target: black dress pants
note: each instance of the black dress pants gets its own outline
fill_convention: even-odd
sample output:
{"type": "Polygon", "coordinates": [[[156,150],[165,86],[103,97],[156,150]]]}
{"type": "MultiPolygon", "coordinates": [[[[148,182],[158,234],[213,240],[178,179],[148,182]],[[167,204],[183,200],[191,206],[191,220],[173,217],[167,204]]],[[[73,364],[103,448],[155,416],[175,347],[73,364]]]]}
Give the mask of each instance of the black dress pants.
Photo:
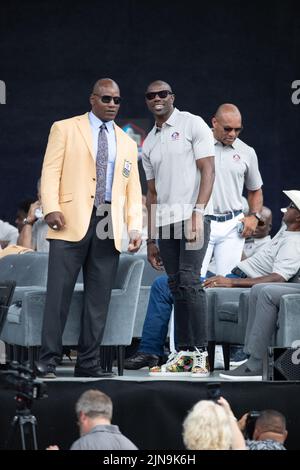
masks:
{"type": "Polygon", "coordinates": [[[74,288],[81,266],[83,271],[84,291],[83,311],[81,317],[81,329],[78,347],[77,366],[85,368],[91,368],[99,366],[99,349],[105,327],[113,282],[116,276],[119,254],[114,245],[114,240],[108,238],[100,240],[97,236],[96,231],[97,224],[106,214],[102,217],[97,216],[94,208],[88,230],[83,239],[78,242],[72,242],[60,240],[50,240],[47,292],[42,331],[42,344],[40,354],[40,361],[46,364],[56,365],[61,358],[62,352],[62,337],[68,314],[74,288]]]}

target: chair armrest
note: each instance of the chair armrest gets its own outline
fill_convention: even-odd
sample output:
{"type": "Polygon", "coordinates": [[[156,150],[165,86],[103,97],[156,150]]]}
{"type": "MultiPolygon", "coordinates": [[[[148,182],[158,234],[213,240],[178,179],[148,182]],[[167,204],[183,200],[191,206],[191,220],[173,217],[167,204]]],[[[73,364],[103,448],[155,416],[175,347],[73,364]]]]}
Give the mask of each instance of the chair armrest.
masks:
{"type": "Polygon", "coordinates": [[[291,347],[293,342],[300,339],[300,318],[299,314],[300,294],[286,294],[281,297],[278,318],[278,328],[276,336],[276,346],[285,347],[291,347]]]}

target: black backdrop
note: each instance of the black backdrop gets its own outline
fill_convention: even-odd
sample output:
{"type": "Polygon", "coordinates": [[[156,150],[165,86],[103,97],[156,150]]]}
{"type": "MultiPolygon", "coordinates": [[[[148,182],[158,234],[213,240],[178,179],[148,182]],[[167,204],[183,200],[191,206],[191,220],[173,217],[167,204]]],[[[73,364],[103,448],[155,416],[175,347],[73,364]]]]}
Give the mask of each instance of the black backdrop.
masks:
{"type": "Polygon", "coordinates": [[[6,81],[6,105],[0,105],[0,156],[1,160],[0,217],[13,221],[17,203],[26,196],[34,196],[36,181],[39,176],[50,125],[54,121],[85,112],[88,108],[88,96],[92,85],[99,77],[108,76],[119,82],[124,100],[119,118],[149,118],[143,99],[144,88],[152,80],[160,78],[170,82],[177,96],[176,103],[179,108],[199,114],[208,121],[218,105],[223,102],[235,102],[242,111],[245,129],[242,138],[256,149],[264,182],[265,203],[274,210],[276,230],[280,221],[279,209],[286,201],[281,189],[300,189],[298,145],[300,106],[292,103],[292,82],[300,78],[300,7],[295,0],[254,1],[249,2],[236,0],[207,2],[174,0],[162,2],[157,0],[57,1],[12,0],[0,3],[0,80],[6,81]]]}

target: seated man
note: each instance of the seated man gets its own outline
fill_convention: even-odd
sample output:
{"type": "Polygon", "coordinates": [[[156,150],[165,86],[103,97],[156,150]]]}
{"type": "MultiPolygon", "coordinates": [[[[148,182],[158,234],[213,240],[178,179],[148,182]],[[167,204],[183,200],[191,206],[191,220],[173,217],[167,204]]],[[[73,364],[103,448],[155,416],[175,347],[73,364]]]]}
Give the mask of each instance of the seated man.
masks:
{"type": "Polygon", "coordinates": [[[249,258],[238,263],[228,276],[214,276],[204,281],[205,287],[251,287],[256,284],[271,282],[287,282],[297,273],[300,267],[300,191],[284,191],[291,201],[283,217],[283,225],[273,239],[266,243],[260,251],[249,258]]]}
{"type": "Polygon", "coordinates": [[[256,228],[252,236],[245,239],[245,242],[243,250],[242,260],[250,257],[260,249],[268,242],[271,240],[270,232],[272,228],[272,211],[267,207],[263,205],[260,215],[261,219],[256,228]]]}
{"type": "Polygon", "coordinates": [[[16,244],[18,236],[18,232],[17,228],[2,220],[0,220],[0,250],[5,248],[9,245],[16,244]]]}
{"type": "Polygon", "coordinates": [[[263,360],[268,348],[271,344],[273,334],[276,330],[280,302],[282,295],[300,293],[300,283],[292,283],[286,284],[276,283],[274,284],[258,284],[252,287],[250,294],[248,312],[248,319],[245,338],[244,350],[246,354],[250,355],[249,359],[235,370],[222,373],[220,376],[226,379],[239,381],[244,379],[251,380],[257,380],[262,378],[263,360]]]}
{"type": "Polygon", "coordinates": [[[15,220],[15,224],[17,228],[19,233],[20,233],[24,225],[24,220],[27,216],[30,206],[34,201],[31,197],[20,202],[17,207],[17,211],[15,220]]]}
{"type": "MultiPolygon", "coordinates": [[[[244,277],[240,279],[237,274],[230,278],[215,276],[206,280],[205,287],[250,287],[258,283],[275,282],[286,282],[300,269],[300,208],[300,191],[285,191],[291,202],[283,218],[284,224],[274,238],[264,245],[258,253],[239,263],[233,271],[244,277]]],[[[159,362],[160,357],[163,353],[163,347],[167,332],[171,311],[172,297],[168,289],[167,278],[163,276],[157,279],[152,286],[148,308],[143,330],[141,343],[137,354],[125,361],[125,369],[137,369],[147,366],[152,367],[159,362]]]]}
{"type": "MultiPolygon", "coordinates": [[[[276,245],[271,242],[267,245],[277,252],[274,259],[272,273],[268,275],[253,278],[233,279],[228,279],[215,277],[213,283],[217,282],[217,285],[223,285],[229,281],[229,288],[233,285],[242,286],[248,285],[253,286],[250,293],[247,328],[246,327],[245,344],[244,351],[250,355],[249,360],[235,370],[220,374],[220,377],[231,380],[241,380],[245,378],[248,380],[256,380],[262,378],[262,366],[263,358],[271,341],[273,335],[276,329],[277,320],[281,296],[285,294],[300,292],[300,284],[278,284],[277,282],[288,281],[296,274],[300,266],[300,191],[287,191],[286,194],[292,201],[284,215],[283,220],[286,224],[286,231],[283,226],[273,240],[277,240],[276,245]],[[276,282],[273,286],[264,282],[276,282]]],[[[242,271],[250,269],[242,265],[245,261],[238,265],[242,271]]],[[[263,249],[260,253],[264,253],[263,249]]],[[[253,257],[247,261],[251,261],[253,257]]]]}
{"type": "Polygon", "coordinates": [[[49,243],[46,238],[48,229],[48,226],[44,219],[42,210],[41,201],[41,182],[39,178],[37,185],[37,195],[38,199],[33,203],[30,206],[27,216],[23,221],[23,227],[20,233],[17,244],[34,250],[40,252],[49,252],[49,243]]]}

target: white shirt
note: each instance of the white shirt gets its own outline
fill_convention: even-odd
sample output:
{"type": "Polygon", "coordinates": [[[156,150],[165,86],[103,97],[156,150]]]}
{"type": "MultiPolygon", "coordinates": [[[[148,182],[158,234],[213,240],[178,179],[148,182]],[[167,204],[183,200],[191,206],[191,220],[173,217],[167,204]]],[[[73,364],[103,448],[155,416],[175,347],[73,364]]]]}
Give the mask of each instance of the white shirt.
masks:
{"type": "MultiPolygon", "coordinates": [[[[106,174],[106,186],[105,201],[111,201],[111,195],[113,180],[115,162],[117,149],[116,144],[116,139],[113,120],[105,122],[107,130],[105,131],[106,133],[108,144],[108,158],[106,174]]],[[[100,126],[104,123],[99,118],[95,116],[92,110],[89,114],[89,120],[91,125],[93,138],[93,144],[94,152],[93,156],[96,163],[96,159],[98,148],[98,139],[100,126]]]]}

